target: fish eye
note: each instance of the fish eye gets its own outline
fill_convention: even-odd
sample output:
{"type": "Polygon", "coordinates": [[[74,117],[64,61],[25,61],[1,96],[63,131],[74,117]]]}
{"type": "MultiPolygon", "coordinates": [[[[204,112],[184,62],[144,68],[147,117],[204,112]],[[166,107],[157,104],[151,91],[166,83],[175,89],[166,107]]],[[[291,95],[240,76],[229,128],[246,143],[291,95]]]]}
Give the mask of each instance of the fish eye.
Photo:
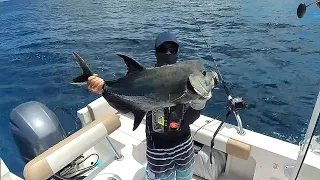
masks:
{"type": "Polygon", "coordinates": [[[205,77],[206,75],[206,71],[203,71],[202,73],[205,77]]]}

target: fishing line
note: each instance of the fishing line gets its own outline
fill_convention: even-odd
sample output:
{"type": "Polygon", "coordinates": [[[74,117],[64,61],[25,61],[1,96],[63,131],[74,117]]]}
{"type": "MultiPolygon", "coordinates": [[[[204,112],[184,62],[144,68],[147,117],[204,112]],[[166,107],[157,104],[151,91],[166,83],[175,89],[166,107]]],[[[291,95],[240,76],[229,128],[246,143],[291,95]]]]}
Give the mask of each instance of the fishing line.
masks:
{"type": "Polygon", "coordinates": [[[194,18],[195,22],[198,27],[204,41],[210,53],[212,59],[214,63],[216,69],[218,73],[219,77],[221,80],[224,88],[227,95],[228,96],[230,96],[230,92],[227,86],[226,87],[226,82],[224,80],[220,71],[216,62],[215,58],[213,58],[213,54],[210,47],[209,46],[205,38],[200,26],[197,21],[196,17],[193,15],[192,17],[194,18]]]}
{"type": "MultiPolygon", "coordinates": [[[[198,22],[196,17],[191,10],[192,18],[194,19],[195,23],[197,26],[206,45],[209,51],[216,70],[221,81],[228,99],[230,111],[232,111],[236,117],[237,120],[240,125],[241,122],[240,117],[237,113],[236,111],[243,109],[247,107],[247,103],[241,98],[232,98],[229,88],[228,89],[227,84],[224,79],[218,66],[215,58],[214,57],[210,47],[198,22]]],[[[242,135],[245,132],[241,132],[242,135]]]]}
{"type": "MultiPolygon", "coordinates": [[[[195,16],[191,10],[192,18],[194,19],[195,23],[197,26],[206,45],[211,57],[218,75],[221,82],[222,82],[225,92],[227,96],[228,100],[230,100],[232,99],[230,95],[230,91],[227,86],[217,64],[210,47],[206,40],[201,28],[197,21],[196,17],[195,16]]],[[[193,136],[193,138],[195,137],[196,133],[210,123],[214,121],[212,120],[203,125],[199,128],[197,130],[193,136]]],[[[217,133],[220,129],[224,121],[221,121],[221,123],[217,129],[216,130],[214,134],[213,139],[214,139],[217,133]]],[[[225,109],[223,109],[218,116],[213,119],[217,119],[223,114],[221,113],[225,112],[225,109]]],[[[228,111],[228,106],[227,109],[228,111]]]]}
{"type": "Polygon", "coordinates": [[[226,107],[226,109],[224,109],[220,112],[218,116],[215,117],[211,120],[207,122],[203,125],[197,129],[192,137],[193,140],[195,136],[198,132],[200,130],[204,127],[212,122],[216,119],[220,118],[220,117],[223,113],[224,112],[227,110],[228,107],[226,107]]]}
{"type": "MultiPolygon", "coordinates": [[[[210,162],[212,165],[212,159],[214,143],[214,140],[216,136],[220,130],[222,126],[227,119],[229,115],[230,115],[232,111],[238,123],[239,128],[238,132],[240,135],[244,135],[245,133],[242,127],[242,122],[240,116],[237,111],[243,109],[247,107],[247,103],[242,100],[244,99],[240,98],[232,98],[230,91],[225,82],[219,69],[210,47],[209,46],[207,42],[199,24],[194,14],[191,12],[193,19],[194,17],[195,23],[198,27],[202,37],[206,45],[209,50],[212,60],[215,66],[215,68],[221,81],[228,99],[228,103],[227,112],[225,120],[219,120],[221,121],[218,127],[214,133],[212,138],[210,148],[211,148],[210,155],[210,162]]],[[[197,131],[201,129],[205,126],[211,122],[208,122],[198,129],[197,131]]]]}

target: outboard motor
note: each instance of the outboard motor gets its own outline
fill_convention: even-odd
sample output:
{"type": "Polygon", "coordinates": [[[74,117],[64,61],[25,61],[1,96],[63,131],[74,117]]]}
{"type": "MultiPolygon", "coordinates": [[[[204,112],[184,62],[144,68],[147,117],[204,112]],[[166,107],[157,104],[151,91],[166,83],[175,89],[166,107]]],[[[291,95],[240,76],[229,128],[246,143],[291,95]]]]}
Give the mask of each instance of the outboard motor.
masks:
{"type": "Polygon", "coordinates": [[[31,160],[45,151],[56,144],[63,140],[67,137],[58,119],[54,113],[47,107],[41,103],[35,101],[31,101],[22,104],[13,109],[10,115],[10,127],[14,140],[25,163],[27,163],[31,160]]]}

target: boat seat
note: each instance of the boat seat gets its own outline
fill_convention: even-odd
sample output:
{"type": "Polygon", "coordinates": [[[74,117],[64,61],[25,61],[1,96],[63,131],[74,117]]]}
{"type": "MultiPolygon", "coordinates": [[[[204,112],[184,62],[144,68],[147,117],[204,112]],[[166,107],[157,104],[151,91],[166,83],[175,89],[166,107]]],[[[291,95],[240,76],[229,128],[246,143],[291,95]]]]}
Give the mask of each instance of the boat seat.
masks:
{"type": "Polygon", "coordinates": [[[26,180],[35,180],[48,179],[67,165],[79,156],[103,140],[109,135],[120,127],[121,123],[118,115],[111,115],[93,119],[95,120],[89,123],[81,129],[65,139],[61,141],[27,163],[24,169],[24,176],[26,180]]]}

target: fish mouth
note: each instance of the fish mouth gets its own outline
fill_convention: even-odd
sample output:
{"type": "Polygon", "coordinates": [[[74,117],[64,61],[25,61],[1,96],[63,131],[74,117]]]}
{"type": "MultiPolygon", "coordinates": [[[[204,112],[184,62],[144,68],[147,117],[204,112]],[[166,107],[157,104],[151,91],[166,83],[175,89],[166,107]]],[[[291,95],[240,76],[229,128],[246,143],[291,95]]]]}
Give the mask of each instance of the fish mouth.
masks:
{"type": "Polygon", "coordinates": [[[194,73],[189,76],[189,81],[195,92],[203,98],[208,100],[209,99],[212,97],[212,92],[211,92],[214,87],[214,81],[213,77],[212,72],[208,71],[203,71],[202,73],[200,72],[194,73]]]}

